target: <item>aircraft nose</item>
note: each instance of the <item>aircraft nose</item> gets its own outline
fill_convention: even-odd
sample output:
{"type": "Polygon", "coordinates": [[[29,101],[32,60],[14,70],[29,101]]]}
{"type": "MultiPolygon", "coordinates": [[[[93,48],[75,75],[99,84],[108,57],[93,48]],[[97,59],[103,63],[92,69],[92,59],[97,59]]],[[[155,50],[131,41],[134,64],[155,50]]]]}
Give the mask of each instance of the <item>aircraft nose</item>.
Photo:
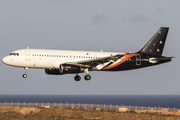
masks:
{"type": "Polygon", "coordinates": [[[4,64],[8,64],[8,58],[6,57],[5,56],[2,60],[2,61],[4,64]]]}

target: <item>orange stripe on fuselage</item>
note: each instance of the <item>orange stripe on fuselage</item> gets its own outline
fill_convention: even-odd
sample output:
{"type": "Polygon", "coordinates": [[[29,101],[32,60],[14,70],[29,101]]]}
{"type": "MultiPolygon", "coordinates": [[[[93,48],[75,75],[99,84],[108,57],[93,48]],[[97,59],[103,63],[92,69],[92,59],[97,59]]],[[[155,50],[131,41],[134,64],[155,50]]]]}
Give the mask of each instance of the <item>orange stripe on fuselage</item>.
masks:
{"type": "Polygon", "coordinates": [[[101,70],[105,70],[113,68],[123,63],[128,59],[137,55],[140,55],[140,53],[138,53],[132,54],[127,56],[127,53],[124,54],[125,58],[119,62],[109,67],[103,69],[101,70]]]}

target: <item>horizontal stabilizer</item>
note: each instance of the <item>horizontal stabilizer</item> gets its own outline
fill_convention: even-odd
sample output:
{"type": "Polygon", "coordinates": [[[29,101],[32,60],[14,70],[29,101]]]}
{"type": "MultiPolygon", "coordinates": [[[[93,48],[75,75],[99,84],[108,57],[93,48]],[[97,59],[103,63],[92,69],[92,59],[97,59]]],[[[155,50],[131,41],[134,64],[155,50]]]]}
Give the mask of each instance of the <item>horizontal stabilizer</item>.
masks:
{"type": "Polygon", "coordinates": [[[155,58],[158,60],[165,60],[173,58],[176,58],[174,57],[166,57],[164,58],[155,58]]]}
{"type": "Polygon", "coordinates": [[[166,57],[162,58],[150,58],[149,61],[151,63],[156,63],[161,60],[171,60],[172,58],[176,58],[174,57],[166,57]]]}

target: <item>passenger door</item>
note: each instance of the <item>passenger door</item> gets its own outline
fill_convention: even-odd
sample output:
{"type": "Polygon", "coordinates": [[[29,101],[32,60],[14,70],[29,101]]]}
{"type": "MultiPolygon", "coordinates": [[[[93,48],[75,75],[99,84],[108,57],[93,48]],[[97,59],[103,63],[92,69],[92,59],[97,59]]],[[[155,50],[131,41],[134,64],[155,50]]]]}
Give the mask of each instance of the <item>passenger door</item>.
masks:
{"type": "Polygon", "coordinates": [[[28,50],[26,50],[25,53],[25,59],[26,61],[30,61],[31,59],[30,55],[30,51],[28,50]]]}

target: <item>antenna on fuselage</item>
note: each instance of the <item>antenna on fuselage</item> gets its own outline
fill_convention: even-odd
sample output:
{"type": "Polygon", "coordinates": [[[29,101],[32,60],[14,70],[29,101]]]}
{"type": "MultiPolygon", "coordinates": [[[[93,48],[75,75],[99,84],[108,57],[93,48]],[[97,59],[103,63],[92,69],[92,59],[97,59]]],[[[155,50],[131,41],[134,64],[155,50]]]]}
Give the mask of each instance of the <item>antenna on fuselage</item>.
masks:
{"type": "Polygon", "coordinates": [[[29,49],[29,46],[26,48],[29,49]]]}
{"type": "Polygon", "coordinates": [[[103,50],[100,51],[103,52],[103,50]]]}

